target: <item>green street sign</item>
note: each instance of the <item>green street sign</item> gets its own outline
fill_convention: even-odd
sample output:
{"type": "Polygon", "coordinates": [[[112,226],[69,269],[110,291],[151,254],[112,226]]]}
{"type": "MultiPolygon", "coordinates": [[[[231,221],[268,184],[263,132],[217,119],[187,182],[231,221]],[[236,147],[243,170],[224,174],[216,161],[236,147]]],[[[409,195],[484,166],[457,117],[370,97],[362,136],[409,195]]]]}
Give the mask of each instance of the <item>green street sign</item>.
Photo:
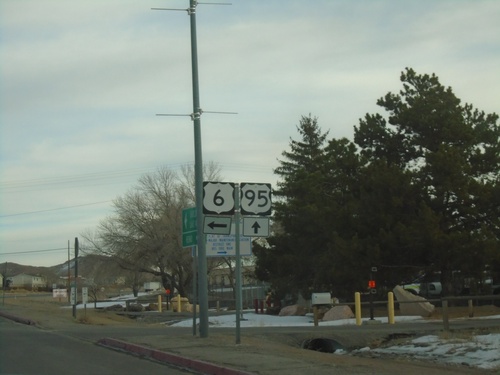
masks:
{"type": "Polygon", "coordinates": [[[193,233],[182,234],[182,247],[187,248],[185,247],[190,247],[197,246],[197,233],[195,232],[191,232],[193,233]]]}
{"type": "Polygon", "coordinates": [[[196,207],[192,207],[190,208],[183,209],[182,214],[182,247],[191,247],[197,245],[197,214],[196,207]]]}

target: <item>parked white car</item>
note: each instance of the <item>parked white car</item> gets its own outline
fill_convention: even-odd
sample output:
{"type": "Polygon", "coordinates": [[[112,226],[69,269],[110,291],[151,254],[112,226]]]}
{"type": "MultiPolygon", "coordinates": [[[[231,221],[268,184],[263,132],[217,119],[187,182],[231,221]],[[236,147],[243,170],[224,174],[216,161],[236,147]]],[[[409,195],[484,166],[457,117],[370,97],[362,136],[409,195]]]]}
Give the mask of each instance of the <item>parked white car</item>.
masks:
{"type": "Polygon", "coordinates": [[[441,296],[442,292],[442,286],[440,282],[426,282],[420,284],[420,292],[419,294],[425,297],[436,297],[441,296]]]}
{"type": "Polygon", "coordinates": [[[417,283],[405,284],[401,286],[409,292],[415,295],[420,295],[426,297],[439,297],[442,293],[442,286],[440,282],[427,282],[423,283],[417,283]]]}

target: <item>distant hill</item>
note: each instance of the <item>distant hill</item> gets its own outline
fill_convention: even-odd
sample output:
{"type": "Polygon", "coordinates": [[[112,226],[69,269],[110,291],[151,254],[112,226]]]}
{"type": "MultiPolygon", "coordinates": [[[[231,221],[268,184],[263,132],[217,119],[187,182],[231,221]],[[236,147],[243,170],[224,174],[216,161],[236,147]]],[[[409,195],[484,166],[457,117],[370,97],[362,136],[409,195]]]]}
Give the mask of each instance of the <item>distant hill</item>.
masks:
{"type": "Polygon", "coordinates": [[[1,273],[8,277],[17,275],[23,273],[31,275],[42,275],[44,276],[53,275],[53,271],[48,267],[41,267],[25,265],[18,264],[16,263],[8,262],[1,266],[0,268],[1,273]]]}
{"type": "MultiPolygon", "coordinates": [[[[100,285],[112,285],[124,281],[126,285],[130,272],[119,267],[111,258],[103,256],[90,254],[78,257],[78,276],[88,281],[93,280],[100,285]]],[[[17,275],[23,273],[31,275],[39,275],[45,277],[50,288],[53,284],[61,284],[61,278],[67,279],[69,270],[70,274],[70,278],[74,278],[75,266],[75,259],[69,260],[71,261],[49,267],[41,267],[25,265],[10,262],[6,263],[7,269],[0,267],[0,273],[4,274],[8,277],[17,275]]],[[[141,280],[150,281],[151,277],[148,275],[142,275],[141,280]]]]}

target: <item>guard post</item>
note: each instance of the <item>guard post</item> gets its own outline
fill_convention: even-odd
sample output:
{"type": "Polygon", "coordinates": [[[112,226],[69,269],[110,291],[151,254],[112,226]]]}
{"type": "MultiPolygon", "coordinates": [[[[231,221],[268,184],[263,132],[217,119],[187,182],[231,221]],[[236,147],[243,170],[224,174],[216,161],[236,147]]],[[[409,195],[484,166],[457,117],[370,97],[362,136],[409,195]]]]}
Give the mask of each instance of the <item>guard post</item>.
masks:
{"type": "Polygon", "coordinates": [[[377,267],[372,267],[371,270],[370,275],[370,279],[368,283],[369,298],[370,308],[370,320],[373,321],[374,319],[374,308],[373,297],[375,293],[376,295],[376,282],[374,279],[373,273],[377,272],[377,267]]]}

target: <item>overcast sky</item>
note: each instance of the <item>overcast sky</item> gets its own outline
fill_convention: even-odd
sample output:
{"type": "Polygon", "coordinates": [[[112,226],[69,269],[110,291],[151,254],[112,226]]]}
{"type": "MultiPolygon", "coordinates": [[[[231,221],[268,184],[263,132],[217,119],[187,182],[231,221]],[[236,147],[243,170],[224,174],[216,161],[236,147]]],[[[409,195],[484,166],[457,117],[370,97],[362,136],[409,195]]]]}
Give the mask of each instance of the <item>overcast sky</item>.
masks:
{"type": "MultiPolygon", "coordinates": [[[[82,1],[0,0],[0,158],[1,162],[0,261],[48,267],[66,261],[68,242],[97,226],[100,221],[112,213],[112,201],[130,190],[142,174],[153,172],[162,165],[178,171],[181,166],[194,163],[193,128],[190,117],[156,117],[157,113],[191,114],[192,110],[190,35],[189,17],[185,11],[153,11],[151,7],[188,8],[189,0],[88,0],[82,1]]],[[[232,0],[232,5],[199,5],[197,9],[198,52],[201,106],[204,111],[232,111],[238,115],[206,114],[201,117],[203,160],[219,163],[225,182],[276,182],[273,170],[291,138],[298,139],[296,128],[302,115],[317,115],[321,129],[330,131],[330,137],[353,137],[353,128],[366,113],[381,112],[375,103],[383,94],[400,91],[400,73],[408,66],[420,73],[436,74],[444,86],[451,86],[459,99],[487,112],[500,112],[500,0],[429,0],[413,1],[391,0],[232,0]]]]}

